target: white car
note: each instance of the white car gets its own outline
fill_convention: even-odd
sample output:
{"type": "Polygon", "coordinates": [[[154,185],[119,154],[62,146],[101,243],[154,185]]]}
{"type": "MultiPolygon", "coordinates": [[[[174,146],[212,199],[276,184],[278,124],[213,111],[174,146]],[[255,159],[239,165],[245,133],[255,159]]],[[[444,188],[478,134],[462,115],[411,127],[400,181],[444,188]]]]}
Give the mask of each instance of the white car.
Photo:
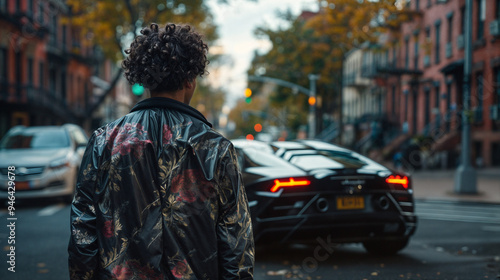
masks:
{"type": "Polygon", "coordinates": [[[41,126],[31,127],[17,126],[9,130],[0,142],[0,200],[5,202],[9,197],[9,192],[14,195],[15,199],[55,197],[64,197],[69,203],[73,198],[77,175],[88,138],[82,128],[73,124],[67,124],[60,126],[41,126]],[[8,186],[15,186],[15,192],[12,193],[13,189],[8,186]]]}

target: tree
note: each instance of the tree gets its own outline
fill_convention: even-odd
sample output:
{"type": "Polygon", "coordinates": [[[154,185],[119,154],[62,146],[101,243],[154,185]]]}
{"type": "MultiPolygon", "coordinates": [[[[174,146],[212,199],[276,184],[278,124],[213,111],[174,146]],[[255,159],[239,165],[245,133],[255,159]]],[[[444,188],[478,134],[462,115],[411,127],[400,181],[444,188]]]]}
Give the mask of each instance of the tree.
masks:
{"type": "MultiPolygon", "coordinates": [[[[321,59],[322,45],[309,43],[315,40],[312,30],[306,30],[304,27],[304,21],[294,17],[288,12],[279,15],[289,24],[289,28],[275,30],[264,28],[258,28],[255,32],[256,36],[260,38],[267,38],[272,44],[272,48],[265,54],[255,53],[248,75],[257,75],[262,74],[266,76],[278,78],[287,81],[306,87],[309,85],[308,74],[315,73],[320,69],[324,68],[325,61],[321,59]]],[[[282,87],[277,87],[269,96],[269,103],[270,111],[275,111],[287,108],[288,113],[287,120],[288,127],[293,131],[297,131],[301,125],[305,124],[309,107],[306,96],[303,94],[295,93],[293,89],[282,87]]],[[[251,82],[248,86],[258,89],[262,84],[255,82],[251,82]]],[[[254,94],[259,95],[261,90],[256,90],[254,94]]]]}
{"type": "MultiPolygon", "coordinates": [[[[326,0],[321,2],[321,10],[314,15],[306,14],[293,17],[289,11],[279,15],[288,22],[289,27],[275,30],[268,28],[258,28],[255,32],[257,37],[266,37],[272,44],[271,50],[264,54],[256,54],[248,72],[249,76],[258,73],[292,82],[304,86],[309,85],[308,74],[319,74],[320,78],[317,82],[317,94],[320,100],[317,112],[319,116],[334,113],[339,120],[341,115],[342,69],[344,56],[350,49],[360,47],[364,42],[376,43],[380,35],[392,29],[408,18],[411,14],[406,13],[400,0],[381,0],[377,1],[359,0],[326,0]]],[[[271,105],[277,107],[284,106],[292,100],[296,98],[291,89],[280,88],[271,99],[271,105]]],[[[301,107],[303,112],[307,110],[307,101],[301,107]]],[[[306,124],[304,117],[301,124],[306,124]]]]}
{"type": "Polygon", "coordinates": [[[195,92],[192,99],[190,103],[191,106],[197,109],[213,124],[216,125],[218,121],[218,118],[224,104],[226,94],[220,89],[216,89],[212,87],[206,82],[198,82],[195,92]]]}
{"type": "MultiPolygon", "coordinates": [[[[202,0],[186,0],[182,1],[164,0],[67,0],[67,4],[70,8],[71,12],[67,20],[74,26],[78,28],[92,46],[97,45],[101,48],[106,58],[116,61],[124,59],[124,50],[127,49],[134,36],[138,34],[139,30],[151,23],[184,22],[189,23],[202,33],[209,44],[217,38],[216,27],[213,22],[212,14],[202,0]]],[[[102,95],[100,100],[88,109],[89,115],[113,89],[122,74],[121,67],[113,78],[107,91],[102,95]]]]}

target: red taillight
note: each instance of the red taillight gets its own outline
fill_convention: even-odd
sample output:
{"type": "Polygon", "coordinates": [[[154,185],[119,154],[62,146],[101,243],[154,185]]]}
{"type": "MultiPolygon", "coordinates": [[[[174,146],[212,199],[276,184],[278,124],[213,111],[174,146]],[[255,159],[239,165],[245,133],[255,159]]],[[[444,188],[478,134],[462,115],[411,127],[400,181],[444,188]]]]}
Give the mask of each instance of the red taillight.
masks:
{"type": "Polygon", "coordinates": [[[278,179],[274,180],[275,185],[271,188],[271,192],[275,192],[279,190],[281,188],[286,187],[305,186],[310,185],[310,181],[308,180],[297,180],[297,182],[294,178],[290,178],[287,180],[280,180],[278,179]]]}
{"type": "Polygon", "coordinates": [[[408,177],[406,176],[392,175],[386,178],[386,182],[390,184],[398,184],[402,185],[405,189],[408,189],[409,181],[408,177]]]}

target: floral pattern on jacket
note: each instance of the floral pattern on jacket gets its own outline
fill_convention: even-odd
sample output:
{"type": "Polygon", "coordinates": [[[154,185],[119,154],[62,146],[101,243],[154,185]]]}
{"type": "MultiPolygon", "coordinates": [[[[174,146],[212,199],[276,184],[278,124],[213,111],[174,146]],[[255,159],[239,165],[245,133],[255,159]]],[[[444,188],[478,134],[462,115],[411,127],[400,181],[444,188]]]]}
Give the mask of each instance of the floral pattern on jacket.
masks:
{"type": "Polygon", "coordinates": [[[254,251],[253,237],[247,199],[237,164],[235,150],[229,141],[213,130],[201,114],[187,105],[165,98],[150,98],[137,104],[131,113],[95,131],[89,141],[82,163],[77,182],[77,189],[71,210],[71,235],[68,247],[70,278],[77,279],[253,279],[254,251]]]}

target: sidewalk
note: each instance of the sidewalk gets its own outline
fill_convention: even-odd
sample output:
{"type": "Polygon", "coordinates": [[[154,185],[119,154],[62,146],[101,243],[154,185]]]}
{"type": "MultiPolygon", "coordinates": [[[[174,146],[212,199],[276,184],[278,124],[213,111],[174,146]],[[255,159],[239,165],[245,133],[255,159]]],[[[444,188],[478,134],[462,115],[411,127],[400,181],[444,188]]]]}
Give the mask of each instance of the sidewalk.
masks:
{"type": "Polygon", "coordinates": [[[454,192],[454,179],[456,170],[422,170],[413,172],[411,176],[413,183],[414,195],[415,199],[443,200],[476,202],[495,203],[500,204],[500,168],[494,168],[476,169],[477,181],[476,190],[477,188],[477,194],[459,194],[454,192]]]}

